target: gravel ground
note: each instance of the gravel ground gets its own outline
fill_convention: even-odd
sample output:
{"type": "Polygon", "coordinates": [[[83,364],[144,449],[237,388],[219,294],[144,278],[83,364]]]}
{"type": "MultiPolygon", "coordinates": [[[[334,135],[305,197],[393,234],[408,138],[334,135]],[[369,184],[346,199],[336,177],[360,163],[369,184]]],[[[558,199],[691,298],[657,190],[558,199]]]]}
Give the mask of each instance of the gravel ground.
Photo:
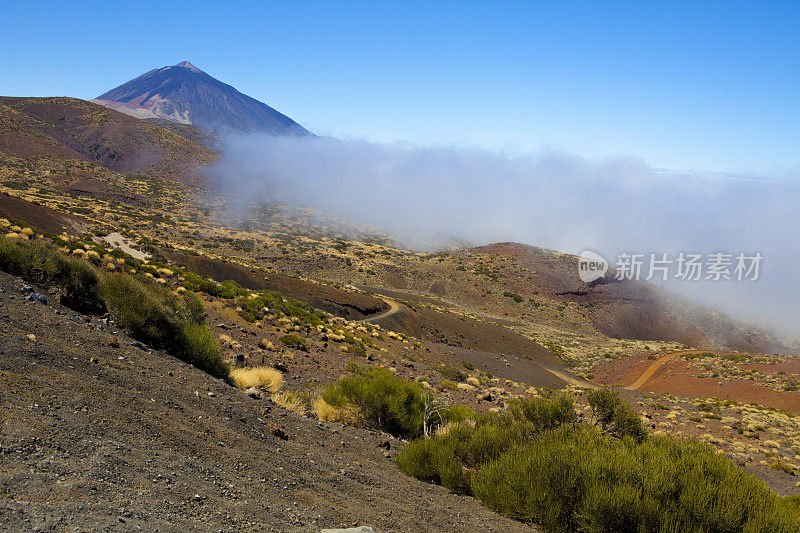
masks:
{"type": "Polygon", "coordinates": [[[266,400],[258,400],[169,356],[139,345],[104,321],[85,317],[55,303],[57,299],[41,287],[32,287],[48,301],[26,301],[21,279],[0,273],[0,529],[31,531],[317,531],[325,527],[373,526],[376,531],[531,531],[527,526],[492,513],[478,501],[408,477],[398,470],[393,460],[403,443],[379,433],[322,423],[294,414],[266,400]],[[391,446],[388,453],[378,445],[387,438],[391,446]]]}

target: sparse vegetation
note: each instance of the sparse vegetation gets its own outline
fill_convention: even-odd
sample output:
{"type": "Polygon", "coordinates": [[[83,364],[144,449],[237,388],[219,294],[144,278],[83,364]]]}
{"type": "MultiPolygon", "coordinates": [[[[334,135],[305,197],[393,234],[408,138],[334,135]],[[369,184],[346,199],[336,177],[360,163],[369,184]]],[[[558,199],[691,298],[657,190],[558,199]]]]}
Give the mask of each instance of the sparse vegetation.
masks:
{"type": "Polygon", "coordinates": [[[137,340],[166,351],[218,377],[227,376],[228,368],[221,360],[219,347],[210,329],[204,324],[196,301],[179,298],[164,288],[130,275],[105,273],[85,260],[63,254],[50,243],[44,240],[28,241],[12,241],[2,238],[0,242],[0,269],[22,276],[32,281],[57,286],[63,291],[62,303],[82,312],[95,313],[110,312],[119,325],[137,340]]]}
{"type": "Polygon", "coordinates": [[[299,319],[300,323],[315,325],[323,324],[324,313],[306,304],[290,298],[285,298],[276,292],[267,290],[250,293],[245,296],[241,295],[235,300],[235,304],[241,308],[240,315],[249,322],[263,319],[269,312],[299,319]]]}
{"type": "Polygon", "coordinates": [[[520,303],[524,301],[524,297],[523,297],[517,293],[510,291],[504,291],[502,296],[510,298],[515,301],[515,302],[520,303]]]}
{"type": "Polygon", "coordinates": [[[366,349],[362,345],[358,344],[351,344],[346,347],[345,352],[362,357],[366,357],[367,355],[366,349]]]}
{"type": "Polygon", "coordinates": [[[398,458],[398,465],[405,473],[429,482],[439,483],[458,493],[473,494],[499,512],[552,531],[791,531],[796,531],[799,523],[779,498],[764,487],[763,483],[747,474],[706,445],[691,441],[679,441],[665,436],[649,437],[629,417],[631,410],[612,390],[594,394],[591,400],[600,429],[577,421],[571,398],[565,395],[515,401],[507,412],[499,415],[477,415],[473,421],[448,425],[446,431],[427,439],[419,439],[406,446],[398,458]]]}

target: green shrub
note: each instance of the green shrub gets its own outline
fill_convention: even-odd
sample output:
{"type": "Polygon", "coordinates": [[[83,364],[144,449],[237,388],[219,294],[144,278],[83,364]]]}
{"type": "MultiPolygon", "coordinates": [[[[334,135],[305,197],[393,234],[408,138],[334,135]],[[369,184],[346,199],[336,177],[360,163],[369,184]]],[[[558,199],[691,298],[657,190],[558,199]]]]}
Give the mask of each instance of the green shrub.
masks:
{"type": "Polygon", "coordinates": [[[280,338],[281,342],[288,347],[296,349],[303,351],[308,352],[309,350],[308,346],[303,338],[293,334],[287,334],[280,338]]]}
{"type": "Polygon", "coordinates": [[[480,499],[499,512],[532,523],[540,524],[547,531],[745,531],[782,532],[797,531],[798,523],[789,513],[785,505],[758,480],[742,471],[708,446],[693,441],[680,441],[667,437],[654,437],[636,445],[631,439],[618,440],[605,436],[586,426],[576,429],[566,426],[557,430],[545,432],[528,444],[517,447],[479,472],[472,480],[472,489],[480,499]]]}
{"type": "Polygon", "coordinates": [[[193,322],[184,322],[181,331],[181,345],[179,349],[183,360],[217,377],[227,377],[229,370],[228,366],[223,362],[220,356],[220,349],[215,335],[207,325],[193,322]]]}
{"type": "Polygon", "coordinates": [[[222,291],[220,287],[215,282],[191,272],[180,272],[184,280],[181,284],[190,291],[197,292],[204,292],[212,296],[219,297],[222,291]]]}
{"type": "Polygon", "coordinates": [[[427,439],[417,439],[404,448],[398,457],[398,465],[405,473],[426,481],[440,484],[457,493],[471,494],[469,475],[489,462],[498,459],[501,455],[515,445],[529,439],[534,433],[530,424],[517,422],[509,415],[484,415],[474,416],[474,426],[470,423],[463,423],[450,426],[446,432],[427,439]]]}
{"type": "Polygon", "coordinates": [[[167,290],[152,284],[146,285],[129,276],[123,275],[107,276],[101,288],[101,294],[118,324],[129,332],[134,338],[158,348],[166,348],[176,341],[176,335],[179,329],[178,304],[177,299],[167,290]]]}
{"type": "Polygon", "coordinates": [[[204,322],[206,314],[205,309],[199,297],[193,292],[187,291],[183,293],[183,300],[186,308],[188,320],[195,323],[200,324],[204,322]]]}
{"type": "Polygon", "coordinates": [[[40,240],[28,241],[15,241],[0,237],[0,270],[22,277],[31,282],[57,286],[62,289],[62,303],[75,310],[89,314],[102,314],[105,310],[105,305],[99,295],[100,274],[87,260],[65,255],[48,242],[40,240]]]}
{"type": "Polygon", "coordinates": [[[24,277],[30,281],[57,286],[63,291],[61,300],[63,304],[85,313],[110,313],[121,327],[135,339],[161,349],[218,377],[227,377],[227,368],[222,362],[215,337],[203,323],[204,312],[201,303],[195,295],[187,293],[181,301],[168,290],[126,274],[104,274],[87,261],[64,254],[49,242],[41,240],[16,242],[0,237],[0,269],[24,277]]]}
{"type": "MultiPolygon", "coordinates": [[[[428,439],[419,439],[415,440],[405,447],[398,457],[397,462],[399,468],[408,475],[430,483],[440,484],[457,493],[469,493],[469,482],[461,463],[455,460],[456,453],[455,446],[459,441],[435,436],[428,439]]],[[[461,427],[455,427],[451,432],[462,431],[461,427]]]]}
{"type": "Polygon", "coordinates": [[[463,382],[467,377],[465,373],[458,369],[452,366],[448,365],[443,365],[438,368],[438,372],[444,377],[450,380],[457,382],[463,382]]]}
{"type": "Polygon", "coordinates": [[[545,398],[532,398],[513,400],[510,407],[511,416],[518,420],[526,420],[532,424],[534,431],[542,431],[548,429],[554,429],[566,424],[573,424],[578,417],[574,407],[574,401],[572,397],[564,392],[545,398]]]}
{"type": "Polygon", "coordinates": [[[184,304],[168,290],[150,283],[140,281],[128,275],[109,275],[104,278],[100,292],[110,311],[119,325],[135,338],[156,348],[163,349],[181,359],[217,377],[227,377],[227,368],[221,360],[219,347],[213,334],[207,326],[197,320],[198,310],[184,304]]]}
{"type": "Polygon", "coordinates": [[[591,407],[596,420],[606,432],[620,438],[628,436],[639,442],[645,439],[647,434],[643,424],[638,414],[629,404],[620,398],[617,391],[606,389],[598,389],[589,391],[587,398],[591,407]]]}
{"type": "Polygon", "coordinates": [[[457,384],[449,380],[445,379],[440,382],[440,384],[443,388],[454,391],[459,389],[458,388],[457,384]]]}
{"type": "Polygon", "coordinates": [[[520,303],[525,300],[522,296],[517,293],[510,291],[504,291],[503,296],[506,297],[513,299],[516,303],[520,303]]]}
{"type": "Polygon", "coordinates": [[[577,422],[571,397],[561,394],[538,400],[530,399],[515,401],[507,412],[499,415],[479,415],[465,422],[445,426],[446,430],[428,439],[417,439],[404,448],[396,461],[403,472],[423,480],[444,485],[455,492],[474,495],[502,514],[541,526],[546,531],[624,532],[655,531],[713,531],[786,532],[798,530],[797,502],[776,497],[762,483],[704,444],[662,436],[643,439],[626,419],[633,410],[612,391],[592,395],[593,408],[607,425],[602,432],[590,424],[577,422]]]}
{"type": "Polygon", "coordinates": [[[370,367],[366,364],[356,361],[349,361],[345,366],[345,370],[357,374],[362,374],[367,371],[370,367]]]}
{"type": "Polygon", "coordinates": [[[795,517],[800,521],[800,495],[792,495],[781,499],[781,507],[787,511],[790,515],[795,517]]]}
{"type": "Polygon", "coordinates": [[[362,357],[366,357],[367,355],[366,349],[362,346],[358,344],[353,344],[347,346],[345,350],[348,353],[362,357]]]}
{"type": "Polygon", "coordinates": [[[446,422],[462,422],[468,420],[474,420],[477,416],[476,412],[471,407],[460,405],[454,405],[446,408],[443,414],[443,417],[446,422]]]}
{"type": "Polygon", "coordinates": [[[399,437],[412,438],[421,435],[424,410],[423,391],[421,387],[396,377],[386,369],[373,369],[369,370],[365,368],[361,374],[357,376],[343,378],[327,387],[322,394],[322,398],[330,405],[337,408],[351,406],[357,410],[362,424],[368,427],[382,430],[399,437]]]}
{"type": "Polygon", "coordinates": [[[231,280],[227,280],[222,282],[219,286],[220,292],[219,297],[226,299],[231,299],[235,298],[239,296],[243,296],[247,294],[247,290],[242,287],[237,283],[231,280]]]}
{"type": "Polygon", "coordinates": [[[776,461],[769,465],[769,468],[776,470],[782,471],[786,473],[794,476],[795,472],[794,468],[788,464],[782,461],[776,461]]]}
{"type": "MultiPolygon", "coordinates": [[[[475,495],[495,510],[523,521],[542,525],[547,531],[575,531],[577,524],[572,515],[575,504],[585,498],[584,482],[580,468],[582,464],[589,460],[594,448],[585,442],[579,442],[577,434],[571,441],[559,437],[565,432],[559,431],[555,436],[541,436],[537,445],[519,446],[488,464],[477,474],[471,485],[475,495]]],[[[579,437],[593,437],[597,434],[584,431],[579,437]]]]}

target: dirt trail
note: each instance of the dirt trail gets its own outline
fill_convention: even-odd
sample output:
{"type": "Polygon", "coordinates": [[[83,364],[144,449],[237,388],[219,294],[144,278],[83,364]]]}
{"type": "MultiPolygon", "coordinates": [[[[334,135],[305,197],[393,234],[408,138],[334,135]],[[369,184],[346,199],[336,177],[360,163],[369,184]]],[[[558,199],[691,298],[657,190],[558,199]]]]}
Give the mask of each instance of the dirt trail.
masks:
{"type": "Polygon", "coordinates": [[[667,354],[657,359],[641,374],[639,378],[630,385],[625,387],[627,390],[638,390],[647,383],[647,382],[660,367],[669,362],[682,355],[686,355],[694,353],[700,353],[696,350],[687,350],[667,354]]]}
{"type": "Polygon", "coordinates": [[[394,315],[402,310],[402,306],[396,301],[386,297],[380,296],[380,297],[388,306],[389,304],[389,309],[380,313],[376,315],[368,316],[364,318],[359,320],[359,322],[369,322],[378,320],[394,315]]]}
{"type": "Polygon", "coordinates": [[[539,363],[539,366],[566,382],[574,386],[593,389],[599,389],[601,387],[587,380],[576,377],[567,371],[554,365],[543,363],[539,363]]]}

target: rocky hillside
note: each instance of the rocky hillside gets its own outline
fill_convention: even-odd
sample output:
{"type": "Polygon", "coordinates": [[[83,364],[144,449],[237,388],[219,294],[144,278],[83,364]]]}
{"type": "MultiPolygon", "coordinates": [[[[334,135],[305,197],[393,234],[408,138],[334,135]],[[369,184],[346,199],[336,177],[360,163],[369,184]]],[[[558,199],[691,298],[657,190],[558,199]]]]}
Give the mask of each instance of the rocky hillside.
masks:
{"type": "Polygon", "coordinates": [[[172,357],[134,341],[108,321],[78,314],[58,304],[46,287],[27,287],[21,279],[0,273],[0,390],[2,394],[0,445],[0,530],[82,530],[127,531],[135,529],[167,531],[316,531],[328,527],[372,526],[377,531],[530,531],[529,527],[491,512],[475,500],[406,477],[393,462],[402,442],[379,433],[320,422],[255,398],[172,357]]]}

